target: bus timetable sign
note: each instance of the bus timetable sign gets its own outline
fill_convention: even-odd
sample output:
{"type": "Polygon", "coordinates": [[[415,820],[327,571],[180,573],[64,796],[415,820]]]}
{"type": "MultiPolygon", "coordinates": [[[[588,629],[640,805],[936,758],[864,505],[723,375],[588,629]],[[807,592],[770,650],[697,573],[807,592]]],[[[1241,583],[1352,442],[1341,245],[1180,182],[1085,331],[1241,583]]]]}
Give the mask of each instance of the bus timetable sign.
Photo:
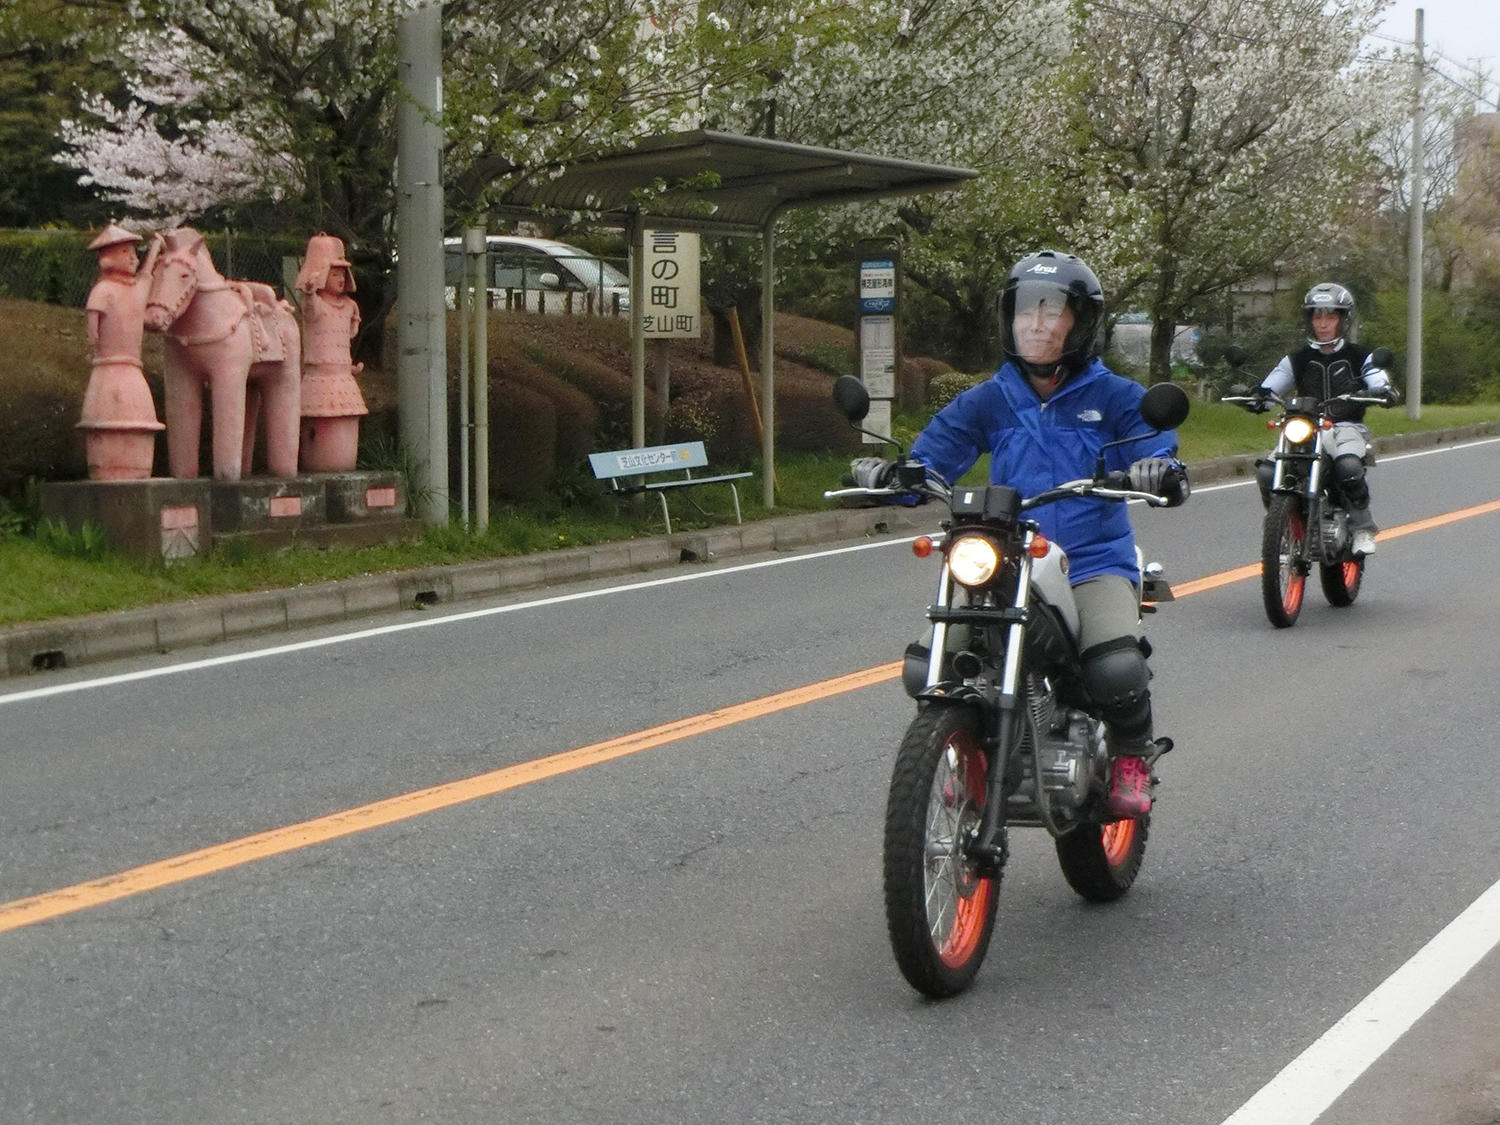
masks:
{"type": "Polygon", "coordinates": [[[882,258],[862,260],[859,266],[859,309],[861,313],[892,313],[895,308],[896,280],[896,268],[894,260],[882,258]]]}

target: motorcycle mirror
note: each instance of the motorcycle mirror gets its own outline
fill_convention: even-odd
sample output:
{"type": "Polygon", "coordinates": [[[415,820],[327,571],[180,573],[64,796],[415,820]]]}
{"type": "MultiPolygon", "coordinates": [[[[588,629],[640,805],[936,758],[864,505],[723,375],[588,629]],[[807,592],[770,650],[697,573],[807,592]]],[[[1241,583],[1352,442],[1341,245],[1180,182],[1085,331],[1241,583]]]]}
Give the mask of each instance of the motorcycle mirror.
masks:
{"type": "Polygon", "coordinates": [[[1148,388],[1141,401],[1140,412],[1144,421],[1155,430],[1174,429],[1187,419],[1190,411],[1190,400],[1185,390],[1179,385],[1169,382],[1159,382],[1148,388]]]}
{"type": "MultiPolygon", "coordinates": [[[[1160,382],[1149,387],[1142,398],[1139,409],[1143,421],[1155,432],[1175,428],[1187,418],[1190,410],[1190,400],[1185,390],[1179,385],[1169,382],[1160,382]]],[[[1105,475],[1106,451],[1113,447],[1125,445],[1151,435],[1144,433],[1106,443],[1100,448],[1096,464],[1095,478],[1102,479],[1105,475]]]]}
{"type": "Polygon", "coordinates": [[[1375,366],[1386,369],[1393,365],[1395,357],[1389,348],[1381,347],[1374,350],[1370,356],[1370,360],[1375,366]]]}
{"type": "Polygon", "coordinates": [[[1224,357],[1229,366],[1238,367],[1244,364],[1249,357],[1245,350],[1237,345],[1231,345],[1225,350],[1224,357]]]}
{"type": "Polygon", "coordinates": [[[851,375],[843,375],[836,380],[833,387],[833,398],[836,409],[852,424],[862,421],[869,413],[870,399],[867,389],[861,380],[851,375]]]}

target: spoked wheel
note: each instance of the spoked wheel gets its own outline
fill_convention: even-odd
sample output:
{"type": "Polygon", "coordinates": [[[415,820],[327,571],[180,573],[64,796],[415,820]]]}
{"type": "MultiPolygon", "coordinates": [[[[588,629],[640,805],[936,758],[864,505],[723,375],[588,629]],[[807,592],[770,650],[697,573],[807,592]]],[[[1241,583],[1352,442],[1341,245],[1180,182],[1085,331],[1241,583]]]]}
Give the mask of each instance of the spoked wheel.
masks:
{"type": "Polygon", "coordinates": [[[1305,585],[1304,557],[1305,553],[1306,523],[1298,497],[1278,493],[1272,497],[1263,527],[1262,552],[1262,592],[1265,611],[1272,624],[1279,628],[1291,627],[1296,621],[1302,607],[1305,585]]]}
{"type": "Polygon", "coordinates": [[[1320,579],[1323,592],[1329,604],[1335,607],[1347,607],[1355,601],[1360,589],[1365,560],[1363,555],[1356,555],[1332,564],[1320,564],[1320,579]]]}
{"type": "Polygon", "coordinates": [[[902,974],[915,989],[935,999],[952,996],[967,988],[980,968],[990,943],[997,910],[1000,871],[983,875],[964,851],[965,842],[979,826],[986,796],[986,758],[979,745],[979,715],[972,708],[943,706],[925,708],[911,724],[898,754],[888,798],[884,846],[884,889],[887,919],[893,951],[902,974]]]}
{"type": "Polygon", "coordinates": [[[1150,814],[1137,818],[1128,818],[1104,824],[1085,823],[1057,839],[1055,843],[1058,859],[1067,882],[1082,897],[1093,902],[1111,902],[1125,894],[1133,884],[1142,864],[1149,831],[1150,814]]]}

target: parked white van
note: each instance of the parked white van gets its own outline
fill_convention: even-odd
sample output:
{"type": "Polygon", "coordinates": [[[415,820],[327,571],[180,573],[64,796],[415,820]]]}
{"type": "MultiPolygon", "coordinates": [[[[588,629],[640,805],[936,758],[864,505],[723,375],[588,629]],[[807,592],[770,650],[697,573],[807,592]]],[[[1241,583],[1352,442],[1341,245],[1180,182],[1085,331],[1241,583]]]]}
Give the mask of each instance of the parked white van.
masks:
{"type": "MultiPolygon", "coordinates": [[[[487,236],[489,293],[490,305],[497,308],[524,308],[535,312],[604,315],[627,315],[630,305],[628,276],[614,264],[584,250],[556,240],[508,235],[487,236]]],[[[455,307],[457,287],[464,271],[463,243],[461,238],[444,239],[445,296],[449,308],[455,307]]]]}

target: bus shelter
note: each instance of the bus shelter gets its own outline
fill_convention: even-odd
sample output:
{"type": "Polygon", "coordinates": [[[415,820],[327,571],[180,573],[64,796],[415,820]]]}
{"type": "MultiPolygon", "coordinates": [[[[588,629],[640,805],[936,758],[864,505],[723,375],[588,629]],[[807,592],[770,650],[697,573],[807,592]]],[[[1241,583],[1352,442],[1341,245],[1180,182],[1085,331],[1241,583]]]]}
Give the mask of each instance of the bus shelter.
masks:
{"type": "Polygon", "coordinates": [[[591,155],[541,172],[508,191],[506,204],[491,213],[518,218],[559,211],[587,212],[628,232],[631,248],[632,439],[637,447],[645,446],[646,358],[645,333],[638,310],[645,308],[644,238],[649,227],[761,239],[762,251],[761,407],[763,415],[763,497],[766,508],[774,507],[775,451],[774,296],[774,230],[777,219],[792,208],[848,203],[952,189],[979,174],[973,170],[705,130],[649,136],[624,149],[591,155]]]}

